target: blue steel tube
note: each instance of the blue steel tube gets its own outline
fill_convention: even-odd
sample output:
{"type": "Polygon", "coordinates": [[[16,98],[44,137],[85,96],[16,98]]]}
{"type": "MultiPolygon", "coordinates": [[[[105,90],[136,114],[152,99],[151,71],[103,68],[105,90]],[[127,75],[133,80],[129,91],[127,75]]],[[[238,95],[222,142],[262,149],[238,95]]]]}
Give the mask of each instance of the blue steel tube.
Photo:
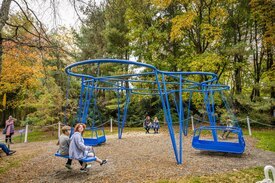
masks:
{"type": "Polygon", "coordinates": [[[178,114],[179,115],[180,115],[179,111],[178,106],[175,95],[175,92],[172,93],[174,103],[176,108],[176,110],[178,114]]]}
{"type": "Polygon", "coordinates": [[[189,120],[190,116],[190,110],[192,98],[193,92],[189,92],[189,98],[188,107],[188,111],[186,112],[188,112],[185,124],[184,133],[185,136],[187,136],[188,130],[189,121],[190,119],[189,120]]]}
{"type": "MultiPolygon", "coordinates": [[[[161,101],[164,113],[166,121],[167,123],[168,121],[167,109],[164,99],[165,101],[164,97],[164,93],[162,91],[162,86],[161,86],[159,81],[158,78],[158,74],[157,70],[155,70],[155,74],[157,86],[159,91],[159,94],[161,101]]],[[[177,156],[174,150],[175,157],[178,164],[178,162],[177,156]]],[[[171,140],[172,142],[172,137],[171,140]]],[[[171,135],[170,136],[171,138],[171,135]]]]}
{"type": "Polygon", "coordinates": [[[185,116],[183,116],[184,112],[183,114],[182,98],[182,76],[180,73],[180,77],[179,94],[179,114],[180,112],[179,119],[179,125],[180,123],[179,128],[180,128],[179,131],[179,162],[177,163],[182,164],[182,159],[183,149],[182,145],[183,147],[183,138],[182,134],[183,130],[183,119],[181,119],[185,116]]]}
{"type": "Polygon", "coordinates": [[[167,91],[166,86],[164,75],[162,72],[162,81],[164,92],[166,107],[166,113],[165,111],[167,118],[166,117],[167,121],[168,127],[170,135],[170,136],[172,143],[173,148],[177,163],[180,164],[180,163],[178,155],[177,146],[175,138],[175,134],[174,133],[172,121],[170,108],[168,95],[167,91]]]}
{"type": "Polygon", "coordinates": [[[95,127],[96,117],[95,119],[96,115],[96,109],[97,101],[96,88],[95,90],[96,85],[96,81],[93,80],[92,85],[92,89],[93,103],[93,116],[92,127],[95,127]]]}
{"type": "Polygon", "coordinates": [[[216,127],[216,123],[215,110],[215,105],[214,96],[214,92],[212,91],[210,91],[211,101],[211,108],[212,112],[211,110],[212,117],[213,119],[212,118],[213,122],[212,121],[214,127],[215,125],[216,127]]]}
{"type": "Polygon", "coordinates": [[[82,110],[83,104],[83,96],[85,88],[84,82],[85,78],[83,77],[82,77],[81,85],[81,89],[79,102],[78,113],[78,122],[81,122],[81,118],[82,114],[80,114],[84,111],[82,110]]]}
{"type": "MultiPolygon", "coordinates": [[[[216,126],[215,110],[214,96],[212,95],[214,95],[213,91],[210,91],[211,101],[211,108],[212,122],[213,125],[211,126],[216,126]]],[[[218,141],[217,133],[216,129],[214,129],[212,130],[213,136],[215,142],[218,141]],[[214,130],[215,133],[213,133],[214,130]]]]}
{"type": "MultiPolygon", "coordinates": [[[[208,91],[204,91],[204,100],[206,107],[207,112],[210,123],[211,128],[212,127],[215,126],[214,121],[213,123],[213,118],[212,114],[211,109],[209,98],[209,94],[208,94],[209,92],[208,91]]],[[[216,130],[212,129],[212,134],[214,141],[217,141],[217,137],[216,130]]]]}
{"type": "Polygon", "coordinates": [[[121,139],[121,133],[120,118],[120,93],[118,88],[117,92],[118,100],[117,102],[118,106],[118,115],[117,119],[118,123],[118,138],[121,139]]]}
{"type": "Polygon", "coordinates": [[[68,75],[67,87],[66,92],[66,102],[65,106],[64,115],[63,123],[67,125],[68,121],[67,120],[67,113],[66,109],[67,111],[68,101],[69,95],[70,81],[70,75],[68,75]]]}
{"type": "Polygon", "coordinates": [[[122,135],[123,131],[127,116],[128,108],[130,101],[130,97],[131,95],[129,90],[127,90],[126,93],[126,99],[124,107],[123,116],[123,118],[121,128],[121,133],[119,133],[119,139],[123,138],[122,137],[122,135]]]}
{"type": "Polygon", "coordinates": [[[85,96],[84,107],[82,111],[83,111],[82,118],[81,122],[84,123],[86,123],[87,117],[86,113],[84,112],[88,110],[87,108],[89,107],[88,102],[89,87],[85,86],[85,96]]]}
{"type": "MultiPolygon", "coordinates": [[[[86,102],[86,106],[83,112],[84,113],[83,116],[85,116],[85,120],[87,120],[87,115],[89,110],[91,98],[92,98],[93,87],[93,85],[91,89],[89,86],[90,84],[90,80],[88,83],[86,80],[87,87],[86,88],[88,96],[86,99],[85,104],[86,102]]],[[[93,81],[92,82],[93,84],[93,81]]]]}

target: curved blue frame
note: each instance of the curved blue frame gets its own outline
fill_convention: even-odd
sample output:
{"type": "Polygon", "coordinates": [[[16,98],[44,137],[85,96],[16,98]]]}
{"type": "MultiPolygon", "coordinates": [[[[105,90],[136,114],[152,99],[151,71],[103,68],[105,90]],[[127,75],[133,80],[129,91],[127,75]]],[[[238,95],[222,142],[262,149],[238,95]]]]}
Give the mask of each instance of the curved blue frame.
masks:
{"type": "MultiPolygon", "coordinates": [[[[185,118],[184,111],[188,109],[188,118],[190,114],[190,105],[192,98],[193,92],[199,92],[203,94],[205,106],[207,111],[211,129],[214,141],[212,142],[213,147],[218,144],[225,147],[228,144],[219,144],[216,130],[215,108],[214,93],[217,92],[222,93],[223,90],[229,90],[229,86],[218,84],[218,77],[215,73],[207,72],[176,72],[162,71],[149,64],[126,60],[108,59],[96,59],[94,60],[88,60],[77,62],[66,67],[65,72],[69,75],[81,78],[81,91],[79,103],[79,120],[85,124],[87,120],[89,107],[91,103],[95,106],[97,102],[90,102],[96,100],[94,92],[97,90],[110,90],[117,93],[118,103],[118,139],[122,138],[123,129],[126,121],[127,112],[130,101],[130,96],[133,94],[148,95],[159,95],[167,124],[176,160],[178,164],[182,164],[183,148],[183,133],[187,136],[188,128],[188,122],[185,118]],[[99,72],[99,66],[105,63],[124,64],[136,66],[147,69],[146,72],[140,73],[117,75],[96,76],[83,73],[79,73],[73,70],[80,66],[95,64],[97,64],[97,75],[99,72]],[[169,99],[169,95],[173,95],[179,122],[179,137],[177,142],[174,130],[171,112],[171,105],[169,99]],[[123,85],[124,82],[133,83],[150,83],[158,87],[154,89],[146,88],[139,88],[131,86],[127,87],[123,85]],[[123,91],[126,95],[126,100],[124,105],[122,117],[120,116],[121,111],[120,106],[121,102],[120,98],[123,91]],[[184,106],[182,97],[184,92],[189,92],[189,102],[188,106],[184,106]],[[187,77],[198,77],[207,79],[203,81],[192,80],[187,77]],[[137,79],[145,76],[150,76],[151,81],[146,78],[143,80],[137,79]],[[170,81],[166,81],[168,77],[170,81]]],[[[208,143],[201,143],[199,149],[207,150],[208,143]]],[[[242,133],[239,133],[239,138],[242,138],[242,133]]],[[[194,135],[193,141],[198,137],[194,135]]],[[[229,148],[224,147],[225,151],[229,148]]],[[[222,101],[226,101],[223,97],[222,101]]],[[[216,151],[220,151],[217,147],[216,151]]],[[[244,149],[245,144],[244,142],[243,148],[244,149]]],[[[211,151],[216,150],[212,148],[211,151]]]]}

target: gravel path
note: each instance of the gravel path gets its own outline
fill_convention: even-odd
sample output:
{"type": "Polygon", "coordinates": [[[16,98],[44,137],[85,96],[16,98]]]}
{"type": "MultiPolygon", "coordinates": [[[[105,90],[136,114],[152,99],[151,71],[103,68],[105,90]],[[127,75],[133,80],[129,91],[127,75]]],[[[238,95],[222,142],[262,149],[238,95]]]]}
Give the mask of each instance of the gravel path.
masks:
{"type": "Polygon", "coordinates": [[[16,155],[0,158],[0,165],[5,163],[6,158],[14,160],[15,164],[13,168],[1,176],[0,182],[94,182],[98,183],[103,182],[114,182],[118,183],[131,182],[153,182],[158,180],[171,179],[175,180],[187,175],[201,175],[239,170],[245,168],[257,166],[264,166],[268,164],[275,165],[275,153],[262,150],[255,148],[255,140],[251,138],[246,138],[246,149],[244,155],[235,155],[223,153],[219,153],[201,152],[192,148],[191,145],[192,136],[184,137],[183,165],[177,165],[174,156],[171,144],[170,138],[167,132],[162,132],[159,134],[146,134],[142,132],[123,133],[123,139],[118,140],[117,135],[107,136],[107,143],[94,148],[99,158],[108,158],[108,163],[102,167],[93,161],[92,167],[88,173],[82,173],[78,171],[80,167],[77,161],[73,161],[73,170],[69,171],[65,168],[65,159],[53,156],[57,148],[55,141],[23,144],[15,144],[11,147],[17,151],[16,155]],[[16,163],[19,161],[24,163],[16,163]]]}

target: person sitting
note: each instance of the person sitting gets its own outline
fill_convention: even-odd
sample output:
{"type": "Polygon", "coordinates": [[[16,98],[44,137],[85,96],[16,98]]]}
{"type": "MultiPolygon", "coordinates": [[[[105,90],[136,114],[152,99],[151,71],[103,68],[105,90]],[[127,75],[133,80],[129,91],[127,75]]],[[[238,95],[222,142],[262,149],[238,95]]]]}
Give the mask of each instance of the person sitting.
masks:
{"type": "MultiPolygon", "coordinates": [[[[63,127],[62,128],[62,133],[59,138],[57,145],[59,145],[58,153],[59,153],[64,156],[70,155],[69,154],[69,150],[70,140],[69,135],[70,137],[71,127],[69,126],[65,126],[63,127]]],[[[69,158],[67,161],[66,165],[65,166],[66,168],[71,169],[72,159],[69,158]]]]}
{"type": "Polygon", "coordinates": [[[143,125],[146,131],[146,134],[150,132],[149,131],[151,127],[152,123],[151,125],[150,117],[151,116],[147,115],[143,125]]]}
{"type": "Polygon", "coordinates": [[[9,156],[15,153],[17,151],[11,150],[3,143],[0,143],[0,148],[5,152],[7,156],[9,156]]]}
{"type": "Polygon", "coordinates": [[[222,135],[222,139],[224,139],[228,138],[229,134],[231,133],[231,129],[229,128],[233,127],[233,123],[231,119],[227,116],[226,119],[226,124],[227,126],[226,131],[225,129],[222,135]]]}
{"type": "MultiPolygon", "coordinates": [[[[82,136],[85,130],[86,126],[85,124],[78,123],[75,127],[75,131],[73,135],[71,136],[71,140],[69,148],[69,155],[71,158],[80,160],[87,157],[95,157],[97,162],[101,165],[106,164],[107,162],[107,160],[102,160],[98,158],[95,154],[93,147],[89,146],[87,146],[84,144],[84,140],[82,136]]],[[[87,164],[85,163],[83,163],[81,168],[80,171],[83,172],[87,172],[87,164]]]]}
{"type": "Polygon", "coordinates": [[[155,117],[153,121],[153,123],[154,133],[158,133],[159,127],[160,129],[159,121],[157,117],[155,117]]]}

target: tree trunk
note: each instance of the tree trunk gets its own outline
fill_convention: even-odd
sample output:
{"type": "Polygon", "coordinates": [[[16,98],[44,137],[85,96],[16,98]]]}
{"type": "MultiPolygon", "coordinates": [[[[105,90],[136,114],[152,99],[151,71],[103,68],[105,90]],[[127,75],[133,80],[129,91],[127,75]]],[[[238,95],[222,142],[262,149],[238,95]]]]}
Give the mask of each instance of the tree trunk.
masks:
{"type": "MultiPolygon", "coordinates": [[[[273,58],[272,47],[271,49],[268,45],[267,50],[267,64],[266,62],[267,67],[267,71],[271,70],[272,68],[273,62],[273,58]]],[[[271,104],[270,113],[273,121],[271,122],[274,123],[275,123],[275,119],[273,118],[275,118],[274,114],[275,106],[272,106],[271,104]]],[[[271,100],[274,99],[275,99],[275,87],[273,86],[271,87],[270,96],[271,100]]]]}
{"type": "MultiPolygon", "coordinates": [[[[235,89],[236,87],[235,92],[237,94],[241,94],[242,92],[242,82],[241,71],[241,67],[237,66],[237,69],[236,67],[234,71],[235,85],[235,89]]],[[[242,58],[243,57],[239,58],[238,59],[238,55],[235,55],[234,58],[234,63],[237,65],[243,61],[242,58]]]]}
{"type": "Polygon", "coordinates": [[[3,41],[2,32],[7,20],[8,20],[9,17],[8,17],[10,9],[11,1],[13,0],[3,0],[0,10],[0,79],[1,81],[2,69],[3,53],[3,41]]]}
{"type": "Polygon", "coordinates": [[[259,45],[258,36],[258,24],[256,20],[254,23],[254,34],[253,38],[255,43],[255,50],[253,54],[254,75],[254,84],[250,98],[251,98],[251,101],[255,101],[256,97],[260,97],[260,82],[262,71],[262,64],[264,56],[264,46],[260,47],[257,45],[259,45]]]}
{"type": "Polygon", "coordinates": [[[1,80],[2,76],[1,78],[2,74],[2,70],[3,56],[3,43],[2,32],[0,29],[0,82],[1,80]]]}

